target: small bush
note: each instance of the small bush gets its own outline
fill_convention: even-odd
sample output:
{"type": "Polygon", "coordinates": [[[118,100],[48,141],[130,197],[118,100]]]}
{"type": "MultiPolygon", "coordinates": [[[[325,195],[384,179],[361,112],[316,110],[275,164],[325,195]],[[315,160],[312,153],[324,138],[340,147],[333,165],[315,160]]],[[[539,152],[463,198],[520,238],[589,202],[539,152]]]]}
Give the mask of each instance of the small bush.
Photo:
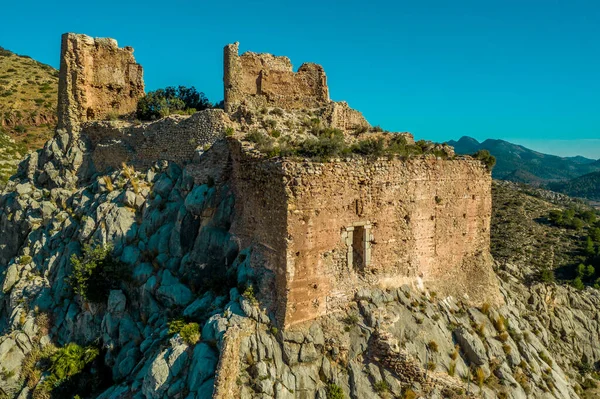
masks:
{"type": "Polygon", "coordinates": [[[352,326],[357,324],[359,320],[359,317],[355,314],[350,314],[342,320],[347,324],[347,325],[352,326]]]}
{"type": "Polygon", "coordinates": [[[388,383],[386,381],[382,380],[380,381],[375,383],[374,386],[375,391],[379,394],[382,394],[390,391],[390,387],[388,383]]]}
{"type": "Polygon", "coordinates": [[[20,257],[19,262],[20,265],[24,265],[28,264],[32,261],[32,257],[28,255],[24,255],[20,257]]]}
{"type": "Polygon", "coordinates": [[[269,113],[273,115],[280,116],[280,117],[283,116],[284,113],[282,109],[280,108],[273,108],[269,113]]]}
{"type": "Polygon", "coordinates": [[[198,323],[187,323],[181,318],[176,319],[168,323],[169,333],[172,334],[179,334],[184,341],[189,345],[195,345],[199,341],[201,336],[200,331],[200,327],[198,323]]]}
{"type": "Polygon", "coordinates": [[[101,246],[93,247],[89,245],[84,245],[83,254],[80,258],[75,254],[70,258],[73,269],[69,282],[74,292],[86,301],[98,303],[104,302],[108,298],[109,290],[120,288],[121,283],[129,281],[130,275],[126,266],[111,257],[111,247],[101,246]]]}
{"type": "Polygon", "coordinates": [[[450,357],[452,360],[456,360],[458,358],[459,354],[459,346],[457,345],[456,344],[453,351],[450,355],[450,357]]]}
{"type": "Polygon", "coordinates": [[[227,127],[225,130],[225,136],[229,137],[234,135],[234,129],[231,127],[227,127]]]}
{"type": "Polygon", "coordinates": [[[455,361],[451,361],[449,365],[448,371],[448,375],[453,376],[455,376],[456,370],[456,363],[455,361]]]}
{"type": "Polygon", "coordinates": [[[477,367],[475,375],[477,384],[480,388],[484,386],[483,385],[485,381],[485,374],[484,370],[480,367],[477,367]]]}
{"type": "Polygon", "coordinates": [[[407,388],[409,389],[404,390],[403,395],[403,399],[415,399],[418,397],[415,391],[411,390],[413,389],[407,388]]]}
{"type": "Polygon", "coordinates": [[[432,340],[427,344],[427,348],[432,352],[438,352],[438,345],[436,341],[432,340]]]}
{"type": "Polygon", "coordinates": [[[82,347],[74,343],[69,343],[69,344],[55,352],[50,358],[51,362],[50,372],[57,378],[56,386],[68,378],[82,371],[86,365],[94,360],[99,354],[99,350],[94,347],[82,347]]]}
{"type": "Polygon", "coordinates": [[[484,302],[486,303],[483,303],[480,309],[480,310],[483,314],[488,315],[491,306],[488,302],[484,302]]]}
{"type": "Polygon", "coordinates": [[[547,283],[551,283],[555,281],[555,275],[553,270],[551,269],[544,269],[539,272],[539,280],[542,282],[547,283]]]}
{"type": "Polygon", "coordinates": [[[326,398],[329,399],[343,399],[345,398],[342,388],[337,385],[333,383],[329,383],[326,388],[326,398]]]}
{"type": "Polygon", "coordinates": [[[482,161],[488,170],[491,171],[495,165],[496,163],[496,158],[490,154],[488,150],[480,150],[471,156],[482,161]]]}
{"type": "Polygon", "coordinates": [[[385,153],[385,144],[383,138],[379,138],[377,139],[368,139],[359,141],[359,142],[351,147],[351,152],[367,156],[378,157],[382,157],[385,153]]]}
{"type": "Polygon", "coordinates": [[[258,301],[255,295],[254,288],[253,284],[249,284],[242,295],[245,298],[249,301],[254,305],[258,305],[258,301]]]}

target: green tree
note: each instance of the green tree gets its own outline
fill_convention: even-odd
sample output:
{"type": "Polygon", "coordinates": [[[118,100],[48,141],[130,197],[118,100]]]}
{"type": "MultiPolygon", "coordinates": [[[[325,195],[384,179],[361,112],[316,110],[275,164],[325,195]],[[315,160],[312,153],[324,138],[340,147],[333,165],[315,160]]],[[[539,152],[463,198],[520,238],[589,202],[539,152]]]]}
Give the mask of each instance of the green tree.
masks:
{"type": "Polygon", "coordinates": [[[174,113],[191,113],[213,107],[203,93],[197,91],[195,87],[189,87],[181,86],[175,87],[171,86],[164,89],[160,89],[147,93],[145,97],[141,98],[138,103],[137,112],[137,117],[142,120],[152,120],[164,117],[174,113]]]}
{"type": "Polygon", "coordinates": [[[83,255],[80,257],[74,254],[71,258],[71,262],[73,269],[69,282],[75,294],[87,301],[98,303],[104,302],[108,298],[109,290],[121,287],[121,283],[130,279],[129,269],[124,265],[114,259],[111,255],[111,248],[106,246],[99,246],[93,247],[89,245],[85,245],[83,249],[83,255]]]}
{"type": "Polygon", "coordinates": [[[586,240],[584,251],[587,256],[593,256],[596,254],[595,245],[593,240],[589,235],[586,240]]]}

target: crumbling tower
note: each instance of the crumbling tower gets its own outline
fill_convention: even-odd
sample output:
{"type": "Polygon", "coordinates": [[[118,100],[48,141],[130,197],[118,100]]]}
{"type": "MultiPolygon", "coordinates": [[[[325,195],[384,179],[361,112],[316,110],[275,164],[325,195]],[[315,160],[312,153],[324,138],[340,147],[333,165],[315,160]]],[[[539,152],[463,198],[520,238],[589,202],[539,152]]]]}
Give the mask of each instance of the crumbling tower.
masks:
{"type": "Polygon", "coordinates": [[[224,51],[224,94],[225,110],[229,112],[234,111],[241,104],[249,105],[254,108],[268,106],[289,109],[305,109],[318,108],[326,105],[330,102],[326,76],[322,66],[312,63],[305,63],[294,73],[290,58],[283,56],[275,56],[265,53],[260,54],[248,52],[238,56],[239,42],[225,46],[224,51]]]}
{"type": "Polygon", "coordinates": [[[94,38],[81,34],[65,33],[62,38],[58,97],[58,128],[66,129],[71,132],[78,131],[80,123],[93,120],[104,119],[112,115],[119,116],[130,114],[136,110],[138,99],[144,95],[143,70],[141,65],[137,64],[133,55],[133,48],[129,47],[119,48],[117,43],[114,39],[104,38],[94,38]]]}

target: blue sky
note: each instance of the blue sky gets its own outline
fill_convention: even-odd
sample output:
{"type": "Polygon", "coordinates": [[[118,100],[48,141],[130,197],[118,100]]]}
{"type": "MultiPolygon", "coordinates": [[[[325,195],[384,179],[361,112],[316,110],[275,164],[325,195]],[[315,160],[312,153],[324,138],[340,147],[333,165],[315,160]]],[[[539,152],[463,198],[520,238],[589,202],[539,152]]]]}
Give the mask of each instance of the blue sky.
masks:
{"type": "Polygon", "coordinates": [[[532,148],[562,155],[580,154],[600,159],[600,2],[579,0],[519,0],[323,1],[231,1],[226,2],[137,0],[90,2],[64,0],[57,2],[20,0],[3,4],[0,28],[0,45],[57,67],[61,34],[68,31],[117,39],[120,45],[134,46],[137,60],[144,66],[147,90],[170,85],[194,85],[213,101],[222,99],[222,46],[239,40],[241,49],[289,56],[296,68],[308,61],[322,64],[327,74],[332,100],[347,100],[351,106],[362,111],[369,121],[392,131],[412,131],[417,138],[443,141],[467,135],[480,139],[499,138],[528,145],[532,148]]]}

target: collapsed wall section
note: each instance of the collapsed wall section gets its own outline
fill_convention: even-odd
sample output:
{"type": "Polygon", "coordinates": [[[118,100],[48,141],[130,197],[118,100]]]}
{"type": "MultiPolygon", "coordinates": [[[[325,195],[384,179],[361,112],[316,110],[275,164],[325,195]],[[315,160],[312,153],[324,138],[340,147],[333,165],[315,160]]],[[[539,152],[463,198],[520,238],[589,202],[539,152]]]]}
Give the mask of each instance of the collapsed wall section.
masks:
{"type": "Polygon", "coordinates": [[[90,147],[91,157],[96,170],[101,171],[111,168],[120,168],[123,163],[143,168],[150,166],[159,160],[173,161],[181,165],[191,162],[198,153],[225,136],[225,128],[229,122],[228,118],[222,110],[214,109],[208,109],[196,113],[191,116],[174,115],[152,122],[138,124],[122,121],[101,121],[82,124],[81,137],[86,139],[90,147]]]}
{"type": "Polygon", "coordinates": [[[385,287],[396,287],[406,284],[422,284],[441,295],[468,296],[471,301],[497,303],[500,296],[492,271],[490,253],[491,175],[477,160],[440,160],[433,158],[406,160],[392,160],[313,163],[284,162],[287,209],[287,250],[286,254],[287,288],[284,325],[289,326],[328,313],[348,300],[361,285],[379,285],[385,287]]]}
{"type": "Polygon", "coordinates": [[[80,34],[66,33],[62,37],[58,97],[58,127],[72,132],[77,130],[81,122],[105,119],[110,115],[120,116],[132,113],[136,110],[138,99],[144,95],[143,70],[141,65],[137,64],[133,55],[133,47],[119,48],[117,43],[114,39],[104,38],[94,38],[80,34]]]}
{"type": "Polygon", "coordinates": [[[239,55],[239,42],[225,46],[224,51],[224,94],[225,110],[232,113],[239,105],[244,104],[255,108],[267,106],[274,106],[286,109],[303,109],[318,108],[330,102],[326,76],[323,68],[319,65],[311,63],[305,63],[294,73],[289,58],[274,56],[270,54],[260,54],[249,52],[239,55]]]}

